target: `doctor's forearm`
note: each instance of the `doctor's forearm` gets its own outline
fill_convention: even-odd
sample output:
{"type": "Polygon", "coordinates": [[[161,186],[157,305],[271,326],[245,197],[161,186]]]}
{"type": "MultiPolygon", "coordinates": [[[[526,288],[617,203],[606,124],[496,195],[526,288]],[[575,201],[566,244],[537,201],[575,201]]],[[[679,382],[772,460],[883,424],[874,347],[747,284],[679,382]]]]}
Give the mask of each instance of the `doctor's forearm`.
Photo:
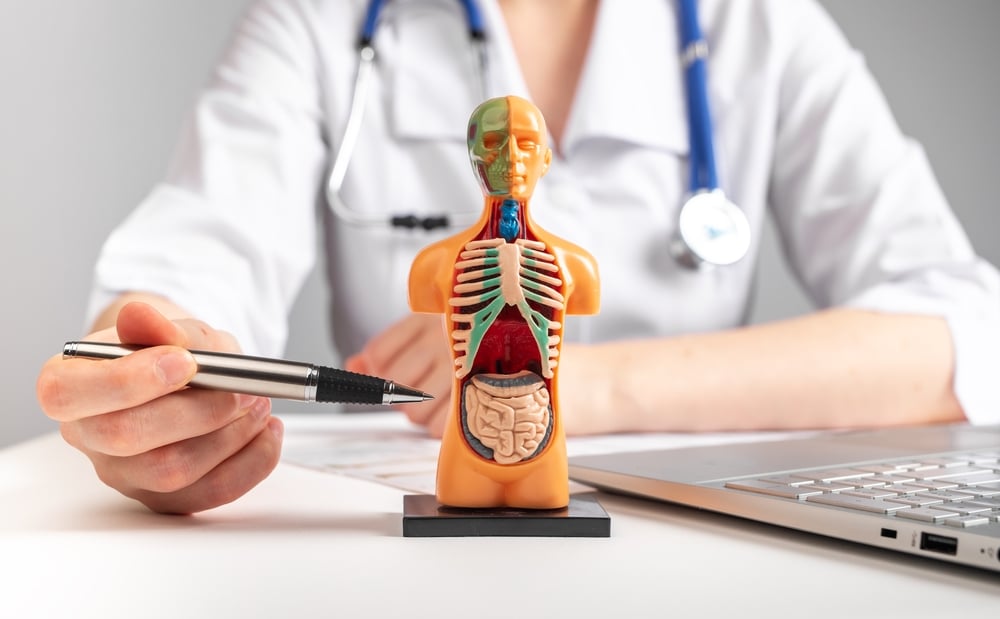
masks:
{"type": "Polygon", "coordinates": [[[589,347],[565,347],[561,369],[560,400],[569,433],[672,430],[691,431],[814,428],[887,425],[962,420],[964,416],[952,388],[954,361],[950,333],[943,318],[895,315],[847,309],[834,309],[799,318],[723,332],[644,341],[617,342],[589,347]]]}

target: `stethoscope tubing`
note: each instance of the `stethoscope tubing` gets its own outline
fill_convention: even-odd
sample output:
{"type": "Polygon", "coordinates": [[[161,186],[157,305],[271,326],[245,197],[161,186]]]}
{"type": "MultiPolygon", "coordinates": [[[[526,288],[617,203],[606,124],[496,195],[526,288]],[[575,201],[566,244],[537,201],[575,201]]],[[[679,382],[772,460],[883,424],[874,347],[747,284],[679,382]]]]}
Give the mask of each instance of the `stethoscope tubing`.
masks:
{"type": "MultiPolygon", "coordinates": [[[[397,215],[373,218],[354,213],[344,202],[340,194],[359,137],[367,103],[370,84],[374,73],[377,55],[373,41],[387,0],[371,0],[367,8],[358,41],[358,60],[347,122],[339,144],[334,154],[332,166],[327,177],[326,194],[329,205],[338,217],[353,225],[389,225],[393,227],[435,229],[449,226],[451,218],[460,217],[458,213],[440,214],[424,217],[413,215],[397,215]]],[[[489,67],[483,16],[475,0],[458,0],[464,9],[469,38],[476,56],[474,60],[479,69],[480,95],[485,99],[488,86],[489,67]]],[[[479,215],[469,215],[470,224],[479,215]]]]}
{"type": "Polygon", "coordinates": [[[691,164],[689,188],[692,194],[702,191],[711,191],[719,188],[715,159],[712,123],[707,91],[707,63],[708,47],[701,30],[697,14],[696,0],[678,0],[681,38],[681,53],[685,79],[689,133],[689,153],[691,164]]]}
{"type": "Polygon", "coordinates": [[[332,207],[349,220],[353,218],[347,208],[339,209],[342,205],[340,194],[349,164],[352,158],[363,120],[368,90],[374,69],[375,52],[370,42],[359,50],[359,58],[356,73],[353,93],[346,126],[327,180],[327,195],[332,207]]]}
{"type": "MultiPolygon", "coordinates": [[[[386,0],[370,0],[362,26],[359,42],[359,47],[370,45],[374,37],[386,0]]],[[[465,10],[467,25],[470,37],[477,40],[485,39],[484,19],[477,3],[473,0],[458,0],[465,10]]]]}

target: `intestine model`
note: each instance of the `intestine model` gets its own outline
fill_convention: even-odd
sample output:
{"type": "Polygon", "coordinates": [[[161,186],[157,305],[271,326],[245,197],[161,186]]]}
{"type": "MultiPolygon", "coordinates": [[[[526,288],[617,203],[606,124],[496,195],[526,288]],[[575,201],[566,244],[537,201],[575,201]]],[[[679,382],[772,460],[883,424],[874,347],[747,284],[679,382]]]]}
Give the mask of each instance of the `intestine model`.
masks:
{"type": "Polygon", "coordinates": [[[558,395],[558,370],[564,315],[597,313],[599,305],[599,280],[596,262],[588,252],[539,228],[529,216],[529,201],[539,178],[547,172],[551,157],[544,120],[538,109],[526,99],[509,96],[484,101],[472,114],[468,128],[468,145],[472,166],[484,194],[483,214],[473,227],[425,248],[415,259],[409,279],[410,304],[413,311],[444,314],[455,366],[451,404],[438,462],[436,494],[439,503],[450,507],[552,509],[565,507],[569,502],[566,448],[558,395]]]}

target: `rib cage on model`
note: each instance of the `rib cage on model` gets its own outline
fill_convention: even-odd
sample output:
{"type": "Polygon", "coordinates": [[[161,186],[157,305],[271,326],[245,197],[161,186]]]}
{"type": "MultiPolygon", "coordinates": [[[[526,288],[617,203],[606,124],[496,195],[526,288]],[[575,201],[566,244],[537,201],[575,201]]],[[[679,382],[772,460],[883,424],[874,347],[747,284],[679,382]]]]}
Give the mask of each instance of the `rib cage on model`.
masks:
{"type": "Polygon", "coordinates": [[[528,325],[539,350],[540,375],[550,379],[557,362],[560,322],[553,319],[555,313],[564,311],[564,298],[560,290],[563,284],[554,256],[546,251],[545,243],[519,238],[513,243],[495,238],[468,242],[455,265],[456,279],[454,295],[448,303],[457,310],[452,315],[455,327],[451,334],[455,351],[459,353],[455,360],[457,378],[463,378],[472,371],[479,346],[487,332],[506,307],[513,306],[528,325]]]}

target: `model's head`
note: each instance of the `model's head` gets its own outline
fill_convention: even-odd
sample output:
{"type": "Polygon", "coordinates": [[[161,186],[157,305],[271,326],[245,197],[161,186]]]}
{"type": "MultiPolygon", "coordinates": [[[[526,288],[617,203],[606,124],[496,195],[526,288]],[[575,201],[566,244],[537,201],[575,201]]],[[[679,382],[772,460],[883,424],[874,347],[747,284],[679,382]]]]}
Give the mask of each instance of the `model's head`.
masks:
{"type": "Polygon", "coordinates": [[[468,127],[468,146],[471,162],[483,192],[488,195],[507,196],[520,200],[530,198],[537,182],[547,171],[551,160],[551,151],[548,146],[545,122],[539,110],[527,100],[514,96],[507,96],[488,100],[478,106],[471,116],[468,127]]]}

